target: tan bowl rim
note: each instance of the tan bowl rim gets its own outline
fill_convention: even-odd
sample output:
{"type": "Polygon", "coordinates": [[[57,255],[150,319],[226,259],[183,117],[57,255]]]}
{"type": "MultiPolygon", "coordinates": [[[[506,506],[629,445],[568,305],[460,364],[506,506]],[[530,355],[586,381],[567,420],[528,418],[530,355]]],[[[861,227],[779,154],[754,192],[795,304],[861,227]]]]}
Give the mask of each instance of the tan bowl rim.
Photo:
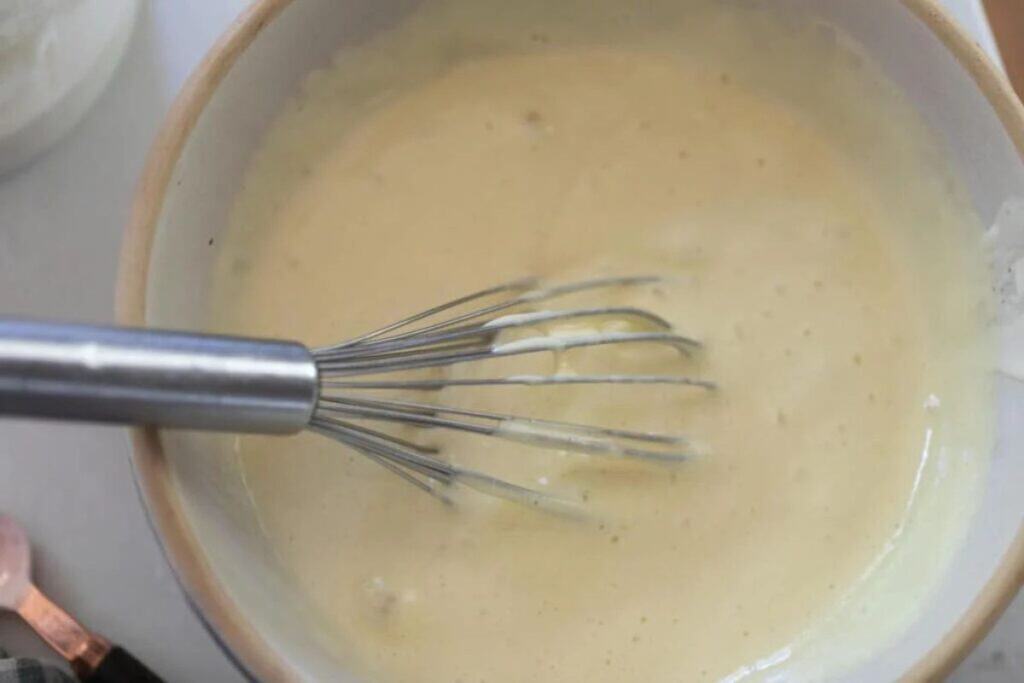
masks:
{"type": "MultiPolygon", "coordinates": [[[[135,195],[122,246],[116,294],[117,321],[122,325],[145,326],[146,294],[150,252],[165,193],[182,150],[202,110],[237,59],[267,25],[293,0],[257,0],[231,24],[190,75],[170,110],[152,146],[135,195]]],[[[131,433],[136,481],[151,524],[167,559],[190,603],[229,657],[244,671],[259,681],[297,681],[298,675],[264,638],[247,623],[205,560],[204,554],[186,519],[170,479],[167,463],[156,430],[134,428],[131,433]]],[[[1015,596],[1024,579],[1024,523],[997,568],[951,631],[908,672],[905,681],[942,680],[989,631],[1015,596]]],[[[939,38],[972,77],[997,114],[1018,151],[1024,160],[1024,110],[1007,79],[980,48],[935,0],[898,0],[917,16],[939,38]]]]}

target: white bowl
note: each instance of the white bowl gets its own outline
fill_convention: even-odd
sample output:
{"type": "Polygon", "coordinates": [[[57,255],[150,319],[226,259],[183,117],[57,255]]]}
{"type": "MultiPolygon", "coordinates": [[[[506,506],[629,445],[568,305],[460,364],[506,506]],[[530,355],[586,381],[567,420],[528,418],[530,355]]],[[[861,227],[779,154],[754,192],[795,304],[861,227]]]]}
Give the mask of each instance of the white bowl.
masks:
{"type": "MultiPolygon", "coordinates": [[[[306,72],[325,64],[339,47],[358,41],[410,10],[411,0],[261,0],[245,13],[212,50],[185,87],[156,142],[140,186],[125,243],[118,297],[121,323],[200,328],[214,252],[208,243],[221,232],[247,163],[271,121],[306,72]]],[[[243,667],[260,680],[348,680],[313,612],[285,579],[261,537],[237,469],[223,459],[177,444],[151,430],[134,431],[136,475],[156,530],[181,583],[207,623],[243,667]]],[[[990,224],[1005,201],[1024,196],[1024,112],[1005,81],[968,37],[930,0],[777,0],[776,6],[824,18],[858,40],[905,93],[946,147],[969,192],[983,224],[990,224]]],[[[914,624],[899,640],[844,678],[851,681],[926,680],[945,675],[985,633],[1015,594],[1024,570],[1024,497],[1018,492],[1024,480],[1024,419],[1024,386],[1001,378],[997,382],[999,409],[997,442],[979,509],[947,576],[914,624]]]]}
{"type": "Polygon", "coordinates": [[[43,153],[65,135],[84,117],[112,78],[125,53],[135,24],[138,7],[136,0],[90,0],[90,2],[22,4],[15,8],[3,7],[4,52],[1,56],[0,83],[3,116],[0,120],[0,175],[14,170],[43,153]]]}

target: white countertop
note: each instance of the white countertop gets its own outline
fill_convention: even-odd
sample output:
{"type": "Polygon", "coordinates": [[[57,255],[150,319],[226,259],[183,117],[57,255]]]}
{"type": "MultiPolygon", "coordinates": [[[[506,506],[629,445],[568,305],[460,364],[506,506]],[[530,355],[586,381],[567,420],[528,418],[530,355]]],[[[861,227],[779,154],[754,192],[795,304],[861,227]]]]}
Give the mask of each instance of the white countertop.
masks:
{"type": "MultiPolygon", "coordinates": [[[[127,56],[112,84],[83,123],[62,143],[27,169],[0,180],[0,309],[3,313],[110,321],[119,242],[133,190],[151,139],[183,80],[223,29],[248,2],[244,0],[146,0],[127,56]]],[[[0,421],[0,509],[21,519],[34,542],[36,579],[43,591],[92,628],[122,644],[169,681],[231,683],[243,680],[189,609],[149,529],[132,480],[127,437],[121,429],[0,421]]],[[[1024,680],[1024,601],[1019,601],[953,679],[959,682],[1006,683],[1024,680]]],[[[51,656],[47,649],[15,616],[0,613],[0,646],[17,655],[51,656]]],[[[991,52],[993,44],[977,0],[943,0],[991,52]]]]}

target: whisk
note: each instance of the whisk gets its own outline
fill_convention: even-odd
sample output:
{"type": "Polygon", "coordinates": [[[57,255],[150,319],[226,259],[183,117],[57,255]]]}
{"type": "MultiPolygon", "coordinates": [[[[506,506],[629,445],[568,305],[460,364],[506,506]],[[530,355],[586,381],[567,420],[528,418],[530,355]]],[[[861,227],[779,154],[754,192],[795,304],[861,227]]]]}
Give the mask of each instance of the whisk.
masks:
{"type": "Polygon", "coordinates": [[[675,332],[666,320],[644,309],[623,306],[547,309],[539,305],[559,297],[587,291],[653,284],[657,277],[614,277],[546,287],[531,277],[466,295],[347,341],[313,349],[296,342],[18,320],[0,320],[0,414],[232,432],[282,434],[310,430],[346,445],[415,486],[450,503],[449,488],[460,484],[490,495],[535,506],[552,503],[552,496],[453,463],[435,448],[382,431],[388,424],[469,432],[546,448],[596,455],[658,461],[682,461],[694,455],[690,442],[683,436],[601,427],[408,400],[404,392],[429,392],[457,386],[608,384],[670,384],[712,389],[715,384],[705,379],[673,374],[516,375],[486,378],[449,376],[423,378],[407,371],[443,367],[501,357],[622,344],[667,345],[687,357],[701,349],[698,341],[675,332]],[[600,325],[574,325],[586,332],[554,334],[533,332],[567,321],[600,325]],[[401,390],[401,399],[384,390],[401,390]]]}

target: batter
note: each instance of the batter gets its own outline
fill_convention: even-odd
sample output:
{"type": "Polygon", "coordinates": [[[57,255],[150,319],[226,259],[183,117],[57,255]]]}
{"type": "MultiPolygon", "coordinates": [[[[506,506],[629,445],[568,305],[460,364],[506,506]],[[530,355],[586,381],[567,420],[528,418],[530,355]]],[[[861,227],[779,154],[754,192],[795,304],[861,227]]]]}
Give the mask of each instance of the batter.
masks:
{"type": "MultiPolygon", "coordinates": [[[[676,387],[448,389],[437,399],[456,405],[690,435],[707,445],[708,454],[678,468],[614,461],[432,431],[414,435],[464,465],[582,501],[592,520],[566,520],[472,494],[453,511],[358,455],[313,435],[286,441],[247,436],[238,443],[239,459],[268,540],[298,584],[336,627],[339,655],[367,680],[434,682],[609,681],[824,680],[876,651],[904,628],[941,574],[966,523],[989,444],[988,356],[981,324],[986,281],[974,222],[958,185],[915,115],[871,64],[828,27],[785,22],[769,13],[718,2],[558,2],[436,1],[308,80],[255,156],[223,246],[210,324],[221,330],[324,342],[343,339],[455,296],[528,274],[556,282],[604,275],[661,274],[667,282],[563,302],[635,305],[654,310],[707,345],[693,360],[632,349],[509,362],[499,370],[590,372],[613,365],[639,372],[687,372],[718,381],[716,393],[676,387]]],[[[457,373],[501,374],[495,368],[463,366],[457,373]]]]}

